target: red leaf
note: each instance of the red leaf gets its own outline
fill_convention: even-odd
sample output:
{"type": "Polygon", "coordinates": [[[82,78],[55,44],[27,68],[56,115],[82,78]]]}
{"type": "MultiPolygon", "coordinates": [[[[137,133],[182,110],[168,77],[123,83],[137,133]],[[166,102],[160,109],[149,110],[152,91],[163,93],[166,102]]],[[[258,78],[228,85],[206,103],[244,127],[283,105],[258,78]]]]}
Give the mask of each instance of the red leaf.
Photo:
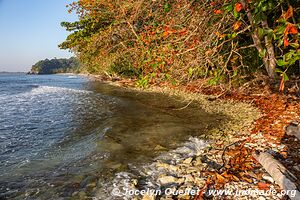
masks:
{"type": "Polygon", "coordinates": [[[235,6],[236,11],[239,12],[243,9],[243,5],[240,3],[236,3],[235,6]]]}
{"type": "Polygon", "coordinates": [[[222,11],[220,10],[214,10],[214,13],[217,14],[222,14],[222,11]]]}
{"type": "Polygon", "coordinates": [[[287,38],[285,38],[284,41],[284,47],[285,47],[289,46],[289,42],[287,38]]]}
{"type": "Polygon", "coordinates": [[[297,27],[293,25],[290,29],[289,32],[291,34],[297,34],[298,32],[298,31],[297,27]]]}
{"type": "Polygon", "coordinates": [[[294,24],[290,23],[288,23],[285,29],[284,34],[286,36],[289,34],[297,34],[298,33],[298,29],[297,28],[294,24]]]}
{"type": "Polygon", "coordinates": [[[269,190],[270,188],[270,184],[265,183],[261,182],[258,183],[258,188],[261,190],[269,190]]]}
{"type": "Polygon", "coordinates": [[[288,10],[287,11],[284,15],[284,18],[287,20],[291,17],[293,16],[293,10],[292,6],[289,6],[288,10]]]}

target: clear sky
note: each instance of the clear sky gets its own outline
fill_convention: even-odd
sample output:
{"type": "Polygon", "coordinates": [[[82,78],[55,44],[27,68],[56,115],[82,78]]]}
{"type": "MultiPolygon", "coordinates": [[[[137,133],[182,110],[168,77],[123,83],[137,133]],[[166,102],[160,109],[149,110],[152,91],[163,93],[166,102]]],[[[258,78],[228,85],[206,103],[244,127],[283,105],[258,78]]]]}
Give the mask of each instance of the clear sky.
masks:
{"type": "Polygon", "coordinates": [[[77,19],[75,14],[68,14],[66,6],[67,4],[73,2],[73,0],[0,0],[0,71],[29,71],[32,65],[39,60],[47,58],[67,58],[73,55],[70,52],[61,50],[57,47],[66,37],[68,33],[65,29],[60,26],[60,22],[65,21],[74,21],[77,19]]]}

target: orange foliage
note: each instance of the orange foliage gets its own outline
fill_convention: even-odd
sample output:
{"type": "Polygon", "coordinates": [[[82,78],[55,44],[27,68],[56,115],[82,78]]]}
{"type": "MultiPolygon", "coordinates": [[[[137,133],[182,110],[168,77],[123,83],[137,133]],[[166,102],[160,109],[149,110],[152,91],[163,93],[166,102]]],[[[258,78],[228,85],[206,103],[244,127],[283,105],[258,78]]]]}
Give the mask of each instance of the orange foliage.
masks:
{"type": "Polygon", "coordinates": [[[236,21],[238,22],[235,22],[233,26],[233,30],[235,31],[239,29],[241,27],[242,23],[241,21],[236,21]]]}
{"type": "Polygon", "coordinates": [[[243,5],[240,3],[236,3],[235,6],[236,11],[239,12],[243,9],[243,5]]]}
{"type": "Polygon", "coordinates": [[[269,190],[270,188],[270,184],[265,183],[261,182],[258,183],[258,188],[261,190],[269,190]]]}
{"type": "Polygon", "coordinates": [[[286,13],[284,13],[284,18],[287,20],[291,17],[293,16],[293,10],[292,6],[289,6],[289,7],[286,13]]]}
{"type": "Polygon", "coordinates": [[[222,14],[222,11],[220,10],[214,10],[214,13],[217,14],[222,14]]]}
{"type": "Polygon", "coordinates": [[[217,5],[216,2],[211,2],[210,5],[212,6],[216,6],[217,5]]]}
{"type": "Polygon", "coordinates": [[[285,38],[284,41],[284,47],[285,47],[289,46],[289,42],[287,38],[285,38]]]}
{"type": "Polygon", "coordinates": [[[297,28],[294,24],[290,23],[288,23],[284,32],[284,36],[287,36],[289,34],[297,34],[298,33],[298,29],[297,28]]]}
{"type": "Polygon", "coordinates": [[[165,27],[164,29],[163,36],[166,37],[177,32],[177,31],[169,27],[165,27]]]}
{"type": "Polygon", "coordinates": [[[289,31],[290,34],[294,34],[294,35],[298,33],[298,30],[296,26],[292,26],[289,31]]]}

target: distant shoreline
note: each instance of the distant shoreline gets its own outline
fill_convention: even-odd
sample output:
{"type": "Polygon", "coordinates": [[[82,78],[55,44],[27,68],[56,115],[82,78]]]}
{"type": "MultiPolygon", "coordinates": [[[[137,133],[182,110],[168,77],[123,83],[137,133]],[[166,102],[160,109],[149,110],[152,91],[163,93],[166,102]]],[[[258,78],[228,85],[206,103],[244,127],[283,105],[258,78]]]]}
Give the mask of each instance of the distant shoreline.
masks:
{"type": "Polygon", "coordinates": [[[13,74],[19,73],[26,74],[28,72],[13,72],[1,71],[0,74],[4,74],[15,73],[13,74]]]}

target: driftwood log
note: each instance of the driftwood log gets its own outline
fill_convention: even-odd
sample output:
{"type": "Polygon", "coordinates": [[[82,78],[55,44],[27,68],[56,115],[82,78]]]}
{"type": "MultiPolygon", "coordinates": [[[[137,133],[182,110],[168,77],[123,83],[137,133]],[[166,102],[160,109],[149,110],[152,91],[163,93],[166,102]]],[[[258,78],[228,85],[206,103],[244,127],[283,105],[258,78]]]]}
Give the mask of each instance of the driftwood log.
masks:
{"type": "Polygon", "coordinates": [[[296,190],[296,194],[294,197],[291,193],[286,194],[293,200],[300,200],[300,194],[299,189],[295,182],[297,179],[294,175],[285,168],[280,162],[273,158],[273,156],[268,153],[262,152],[254,152],[253,156],[264,168],[272,177],[276,183],[280,186],[282,190],[290,191],[292,190],[296,190]]]}

